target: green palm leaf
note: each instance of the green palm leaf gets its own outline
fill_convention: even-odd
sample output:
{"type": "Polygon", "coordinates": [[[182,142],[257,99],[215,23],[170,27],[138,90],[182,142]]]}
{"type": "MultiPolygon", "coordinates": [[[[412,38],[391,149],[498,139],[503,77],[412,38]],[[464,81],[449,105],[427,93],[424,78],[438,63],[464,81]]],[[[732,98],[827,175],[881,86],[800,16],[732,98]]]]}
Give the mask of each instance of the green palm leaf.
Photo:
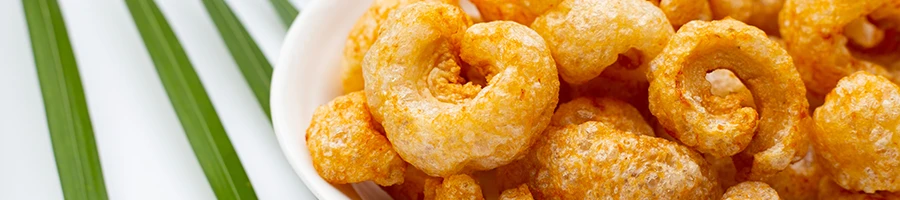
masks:
{"type": "Polygon", "coordinates": [[[222,0],[203,0],[206,9],[216,25],[232,56],[236,62],[248,84],[251,88],[264,112],[271,117],[269,105],[269,95],[272,72],[272,68],[270,64],[264,56],[257,45],[226,3],[222,0]]]}
{"type": "Polygon", "coordinates": [[[152,0],[125,0],[127,5],[156,67],[159,76],[163,84],[195,154],[203,169],[207,179],[218,199],[257,199],[254,190],[205,90],[182,47],[157,6],[152,0]]]}
{"type": "Polygon", "coordinates": [[[299,11],[287,0],[271,0],[271,2],[285,25],[287,26],[291,25],[293,21],[299,13],[299,11]]]}
{"type": "Polygon", "coordinates": [[[68,199],[107,199],[107,195],[90,119],[77,66],[58,3],[54,0],[23,0],[23,5],[30,34],[38,76],[44,102],[53,149],[64,197],[68,199]]]}

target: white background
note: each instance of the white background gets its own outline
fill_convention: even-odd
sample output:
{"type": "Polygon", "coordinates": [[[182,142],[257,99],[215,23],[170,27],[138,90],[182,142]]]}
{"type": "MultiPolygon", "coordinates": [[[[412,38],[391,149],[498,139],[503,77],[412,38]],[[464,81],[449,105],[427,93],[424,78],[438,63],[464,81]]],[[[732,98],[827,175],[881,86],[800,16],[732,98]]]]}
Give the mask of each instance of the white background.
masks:
{"type": "MultiPolygon", "coordinates": [[[[180,124],[157,75],[154,66],[123,0],[59,0],[81,76],[92,121],[108,195],[112,199],[216,199],[188,143],[180,124]]],[[[206,89],[260,199],[312,199],[311,195],[287,163],[278,147],[271,125],[243,78],[200,0],[156,0],[183,46],[206,89]]],[[[0,0],[0,199],[63,199],[50,143],[50,139],[21,0],[0,0]]],[[[276,60],[287,29],[268,0],[226,0],[271,63],[276,60]]],[[[300,9],[309,0],[293,0],[300,9]]]]}

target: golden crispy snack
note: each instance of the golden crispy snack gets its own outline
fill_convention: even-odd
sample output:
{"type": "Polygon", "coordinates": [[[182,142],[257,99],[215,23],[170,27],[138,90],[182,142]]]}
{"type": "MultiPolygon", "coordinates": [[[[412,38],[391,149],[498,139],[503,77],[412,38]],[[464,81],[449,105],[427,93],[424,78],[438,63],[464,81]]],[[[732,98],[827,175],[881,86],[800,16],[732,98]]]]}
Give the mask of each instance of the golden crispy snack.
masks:
{"type": "Polygon", "coordinates": [[[361,64],[364,57],[370,47],[378,37],[380,27],[385,24],[390,12],[409,4],[417,2],[428,1],[449,3],[454,5],[458,5],[458,0],[375,0],[367,11],[358,20],[351,30],[346,42],[343,54],[342,63],[342,85],[344,93],[348,93],[365,89],[363,88],[364,83],[361,64]]]}
{"type": "Polygon", "coordinates": [[[477,8],[485,21],[490,21],[505,20],[514,21],[526,25],[530,25],[534,20],[537,17],[561,2],[563,0],[470,0],[477,8]]]}
{"type": "Polygon", "coordinates": [[[609,66],[614,64],[618,60],[628,60],[629,68],[621,73],[635,73],[638,80],[645,80],[648,62],[658,54],[666,44],[673,31],[662,12],[651,4],[643,0],[566,0],[536,19],[531,27],[546,39],[548,45],[558,66],[561,77],[567,82],[577,85],[588,81],[598,76],[609,66]]]}
{"type": "Polygon", "coordinates": [[[420,200],[424,198],[424,194],[425,186],[427,180],[440,180],[440,178],[435,177],[431,177],[419,170],[414,167],[408,167],[404,176],[404,181],[400,184],[390,186],[382,187],[393,199],[398,200],[420,200]]]}
{"type": "Polygon", "coordinates": [[[385,136],[380,125],[373,120],[366,103],[365,92],[359,91],[336,98],[327,104],[319,107],[315,111],[305,137],[314,167],[320,176],[329,183],[338,184],[353,183],[372,180],[377,184],[386,186],[403,182],[403,175],[407,165],[394,150],[385,136]]]}
{"type": "MultiPolygon", "coordinates": [[[[700,154],[678,144],[659,138],[625,132],[601,122],[586,122],[579,125],[570,125],[562,128],[556,127],[548,128],[543,138],[536,143],[525,157],[511,165],[501,167],[498,171],[510,171],[527,175],[527,183],[536,199],[605,199],[609,198],[626,199],[717,199],[723,194],[717,182],[715,172],[711,170],[700,154]],[[503,169],[511,166],[516,169],[503,169]]],[[[498,178],[503,180],[503,173],[498,173],[498,178]]]]}
{"type": "Polygon", "coordinates": [[[889,192],[881,191],[874,193],[867,193],[856,191],[851,191],[843,188],[837,184],[828,177],[824,177],[819,182],[817,199],[840,200],[900,200],[900,193],[889,192]]]}
{"type": "Polygon", "coordinates": [[[712,12],[708,0],[660,0],[659,7],[665,14],[668,20],[676,29],[689,22],[695,20],[708,21],[713,19],[712,12]]]}
{"type": "Polygon", "coordinates": [[[716,172],[719,185],[723,188],[727,188],[731,187],[740,183],[737,179],[737,169],[731,157],[716,157],[709,154],[703,154],[704,158],[709,164],[711,169],[716,172]]]}
{"type": "Polygon", "coordinates": [[[784,0],[709,0],[709,4],[713,15],[713,19],[722,19],[729,17],[757,27],[764,31],[770,35],[779,35],[778,26],[778,15],[784,4],[784,0]]]}
{"type": "Polygon", "coordinates": [[[824,176],[815,161],[815,154],[813,150],[809,150],[807,155],[801,160],[792,164],[787,168],[765,181],[768,184],[777,191],[779,195],[782,199],[795,200],[816,200],[818,191],[819,180],[824,176]]]}
{"type": "Polygon", "coordinates": [[[858,58],[853,55],[854,49],[848,47],[848,43],[861,43],[866,44],[877,43],[877,27],[866,26],[867,21],[866,16],[883,7],[890,7],[893,0],[787,0],[784,5],[779,18],[779,24],[781,35],[786,43],[789,51],[795,62],[808,90],[815,95],[823,96],[834,88],[839,79],[857,71],[864,71],[894,79],[882,66],[858,58]]]}
{"type": "Polygon", "coordinates": [[[653,117],[648,108],[647,92],[648,92],[649,83],[646,79],[646,71],[642,71],[636,70],[641,63],[632,62],[627,56],[621,55],[617,61],[609,66],[598,76],[584,83],[576,85],[568,85],[562,86],[570,91],[568,94],[560,94],[570,98],[589,97],[594,97],[615,98],[627,102],[636,108],[644,118],[649,120],[653,117]]]}
{"type": "Polygon", "coordinates": [[[520,187],[505,190],[502,192],[499,198],[501,200],[532,200],[534,199],[530,192],[528,187],[525,183],[519,186],[520,187]]]}
{"type": "Polygon", "coordinates": [[[740,177],[756,180],[763,180],[788,166],[792,161],[801,159],[806,150],[805,137],[812,123],[808,113],[808,104],[805,98],[806,91],[786,52],[766,37],[762,31],[732,19],[711,22],[695,21],[687,24],[677,32],[664,51],[653,61],[649,100],[651,110],[662,125],[684,144],[695,148],[699,151],[719,157],[735,155],[735,163],[745,163],[739,166],[740,177]],[[723,98],[712,94],[709,82],[704,78],[708,72],[716,69],[727,69],[735,73],[753,94],[757,109],[742,106],[740,98],[723,98]]]}
{"type": "Polygon", "coordinates": [[[392,23],[383,27],[381,36],[370,50],[363,64],[369,106],[376,120],[380,120],[391,143],[403,159],[432,176],[447,176],[470,170],[488,170],[508,163],[521,156],[548,124],[558,100],[559,86],[558,75],[549,50],[540,35],[520,24],[506,21],[482,23],[469,27],[471,23],[466,15],[458,8],[446,4],[421,2],[396,10],[389,19],[392,23]],[[466,79],[459,74],[480,74],[483,80],[466,79]]]}
{"type": "Polygon", "coordinates": [[[481,188],[475,180],[468,175],[462,174],[450,176],[442,180],[428,180],[426,187],[425,200],[460,200],[464,199],[475,200],[484,200],[481,188]]]}
{"type": "Polygon", "coordinates": [[[726,69],[717,69],[706,74],[705,78],[710,84],[710,92],[714,95],[727,99],[730,101],[735,101],[729,99],[737,99],[742,107],[747,107],[756,108],[756,106],[752,94],[734,73],[726,69]]]}
{"type": "Polygon", "coordinates": [[[749,181],[747,182],[743,182],[732,187],[728,188],[724,195],[723,194],[722,200],[741,200],[745,199],[750,200],[764,199],[771,200],[778,200],[779,198],[778,193],[767,184],[762,182],[749,181]]]}
{"type": "Polygon", "coordinates": [[[823,170],[829,174],[837,184],[844,188],[854,191],[863,191],[870,193],[880,190],[900,192],[900,87],[892,83],[888,79],[863,72],[858,72],[840,80],[833,91],[826,96],[825,103],[815,111],[815,123],[817,128],[812,137],[816,153],[821,160],[823,170]]]}
{"type": "Polygon", "coordinates": [[[608,98],[588,98],[582,97],[560,105],[557,110],[553,115],[550,125],[562,127],[569,125],[576,125],[591,121],[595,121],[607,123],[614,128],[624,131],[650,136],[655,136],[654,132],[652,128],[643,118],[636,108],[625,102],[616,99],[608,98]]]}

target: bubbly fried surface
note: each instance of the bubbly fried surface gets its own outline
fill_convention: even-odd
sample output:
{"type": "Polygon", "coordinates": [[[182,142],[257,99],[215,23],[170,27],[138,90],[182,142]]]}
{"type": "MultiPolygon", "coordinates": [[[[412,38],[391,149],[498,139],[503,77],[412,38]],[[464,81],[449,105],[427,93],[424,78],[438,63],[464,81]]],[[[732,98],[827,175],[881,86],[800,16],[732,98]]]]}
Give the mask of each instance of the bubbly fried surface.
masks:
{"type": "Polygon", "coordinates": [[[608,98],[579,98],[563,104],[558,107],[551,120],[551,126],[556,126],[561,127],[569,125],[576,125],[591,121],[597,121],[607,123],[614,128],[624,131],[650,136],[655,136],[652,128],[643,118],[639,112],[634,107],[627,103],[616,99],[608,98]]]}
{"type": "Polygon", "coordinates": [[[359,91],[336,98],[327,104],[316,109],[313,115],[311,123],[306,133],[307,145],[315,168],[320,176],[329,183],[340,184],[361,182],[371,180],[380,185],[391,185],[402,183],[406,164],[394,150],[389,142],[382,133],[381,126],[373,120],[366,105],[365,92],[359,91]]]}
{"type": "Polygon", "coordinates": [[[837,184],[833,182],[830,178],[826,177],[820,180],[818,188],[818,199],[841,200],[900,200],[900,193],[889,192],[881,191],[874,193],[868,193],[856,191],[851,191],[843,188],[837,184]]]}
{"type": "Polygon", "coordinates": [[[815,111],[815,120],[817,128],[812,138],[817,156],[821,158],[823,170],[829,174],[837,184],[844,188],[854,191],[864,191],[870,193],[880,190],[900,192],[900,87],[883,77],[877,76],[864,72],[858,72],[840,80],[836,88],[826,96],[825,103],[815,111]]]}
{"type": "Polygon", "coordinates": [[[782,199],[795,200],[813,200],[817,199],[817,196],[819,181],[824,175],[816,164],[815,152],[811,149],[806,156],[801,160],[792,164],[787,168],[765,181],[768,184],[777,191],[779,195],[782,199]]]}
{"type": "Polygon", "coordinates": [[[370,7],[356,23],[352,28],[345,44],[342,61],[342,85],[344,93],[348,93],[365,89],[363,88],[364,83],[361,64],[364,57],[370,47],[378,37],[380,27],[385,24],[388,17],[391,12],[401,7],[417,2],[428,1],[449,3],[456,5],[459,0],[375,0],[370,7]]]}
{"type": "Polygon", "coordinates": [[[793,57],[797,68],[802,76],[808,90],[815,95],[823,96],[832,90],[840,79],[857,71],[865,71],[897,80],[883,67],[873,63],[856,58],[848,47],[848,34],[863,31],[851,29],[846,31],[847,26],[861,18],[864,18],[878,9],[884,7],[891,7],[891,0],[868,0],[864,1],[852,0],[786,0],[779,18],[779,24],[781,35],[787,45],[787,49],[793,57]]]}
{"type": "Polygon", "coordinates": [[[522,160],[498,169],[498,179],[503,180],[508,177],[502,175],[523,174],[527,177],[526,181],[536,199],[599,199],[610,198],[633,199],[715,199],[721,197],[722,191],[717,182],[715,173],[711,170],[701,155],[685,147],[663,139],[625,132],[601,122],[586,122],[579,125],[570,125],[562,128],[551,127],[522,160]]]}
{"type": "Polygon", "coordinates": [[[481,188],[475,180],[471,176],[463,174],[453,175],[443,179],[443,181],[433,181],[429,180],[430,184],[426,184],[426,190],[432,190],[433,192],[426,193],[425,199],[432,200],[462,200],[466,199],[471,200],[484,200],[481,188]]]}
{"type": "Polygon", "coordinates": [[[530,26],[547,41],[558,67],[562,79],[573,84],[580,84],[588,81],[598,76],[608,67],[620,59],[629,59],[627,71],[636,71],[638,79],[643,81],[647,71],[648,62],[660,52],[674,31],[660,10],[644,0],[565,0],[536,19],[530,26]]]}
{"type": "Polygon", "coordinates": [[[410,5],[394,12],[389,19],[392,23],[383,27],[381,36],[368,52],[363,64],[369,106],[375,118],[381,120],[388,138],[402,158],[431,176],[447,176],[471,170],[488,170],[508,163],[522,155],[549,123],[552,113],[558,102],[559,82],[555,66],[549,50],[540,36],[526,26],[512,22],[496,22],[480,23],[470,27],[471,22],[460,9],[446,4],[422,2],[410,5]],[[460,74],[481,75],[464,77],[460,74]]]}
{"type": "Polygon", "coordinates": [[[394,200],[419,200],[424,199],[424,194],[426,182],[428,180],[440,180],[440,178],[435,177],[431,177],[419,170],[414,167],[408,167],[404,175],[404,181],[400,184],[390,186],[382,187],[394,200]]]}
{"type": "Polygon", "coordinates": [[[708,0],[660,0],[659,7],[664,13],[671,25],[677,29],[687,23],[695,20],[708,21],[713,19],[712,12],[708,0]]]}
{"type": "Polygon", "coordinates": [[[723,194],[722,200],[754,200],[758,199],[777,200],[779,199],[778,193],[768,185],[762,182],[749,181],[747,182],[743,182],[732,187],[728,188],[724,195],[723,194]]]}
{"type": "Polygon", "coordinates": [[[699,151],[721,157],[735,155],[735,162],[739,164],[739,176],[751,180],[762,180],[782,170],[795,160],[799,160],[807,151],[805,137],[812,123],[808,113],[808,103],[805,98],[806,92],[788,54],[775,43],[768,39],[762,31],[735,20],[728,19],[712,22],[694,21],[687,24],[675,34],[667,47],[651,64],[651,83],[649,91],[650,110],[658,118],[660,123],[685,145],[693,147],[699,151]],[[741,105],[741,98],[720,97],[712,93],[706,77],[707,72],[717,69],[727,69],[733,72],[747,87],[752,93],[757,109],[741,105]]]}
{"type": "Polygon", "coordinates": [[[519,186],[520,187],[505,190],[502,192],[499,198],[501,200],[532,200],[534,199],[530,192],[528,187],[525,183],[519,186]]]}
{"type": "Polygon", "coordinates": [[[537,17],[561,2],[563,0],[470,0],[477,8],[485,21],[490,21],[505,20],[514,21],[526,25],[530,25],[534,20],[537,17]]]}

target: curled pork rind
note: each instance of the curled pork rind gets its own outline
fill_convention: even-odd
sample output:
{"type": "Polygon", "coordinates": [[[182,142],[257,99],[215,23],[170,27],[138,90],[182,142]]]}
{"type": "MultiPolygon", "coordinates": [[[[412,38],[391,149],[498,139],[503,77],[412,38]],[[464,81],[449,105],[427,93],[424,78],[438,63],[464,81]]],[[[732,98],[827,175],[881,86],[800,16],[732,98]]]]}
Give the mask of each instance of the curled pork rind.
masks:
{"type": "Polygon", "coordinates": [[[372,180],[377,184],[386,186],[403,182],[403,175],[407,165],[394,150],[389,142],[382,133],[381,126],[373,120],[367,107],[365,93],[358,91],[336,98],[327,104],[317,108],[313,115],[311,123],[306,133],[306,141],[314,167],[322,178],[330,183],[338,184],[353,183],[372,180]]]}
{"type": "Polygon", "coordinates": [[[598,76],[609,66],[614,64],[618,59],[627,59],[636,64],[630,65],[631,71],[637,71],[639,80],[645,80],[648,62],[660,52],[674,31],[661,11],[650,3],[642,0],[565,0],[536,19],[531,27],[547,40],[548,45],[558,66],[562,79],[573,84],[580,84],[588,81],[598,76]]]}
{"type": "Polygon", "coordinates": [[[505,20],[514,21],[526,25],[530,25],[535,19],[537,17],[561,2],[563,0],[470,0],[477,8],[485,21],[490,21],[505,20]]]}
{"type": "Polygon", "coordinates": [[[650,109],[662,125],[684,144],[695,148],[699,151],[720,157],[733,155],[739,168],[739,176],[753,180],[761,180],[782,170],[792,162],[801,159],[807,149],[805,137],[812,123],[808,113],[808,104],[805,98],[806,91],[786,52],[766,37],[762,31],[735,20],[727,19],[713,22],[695,21],[687,24],[675,34],[667,47],[653,62],[649,99],[650,109]],[[723,98],[711,93],[710,84],[705,78],[707,72],[717,69],[727,69],[735,73],[753,94],[757,109],[741,106],[741,98],[723,98]]]}
{"type": "Polygon", "coordinates": [[[342,86],[345,93],[363,90],[364,83],[361,64],[364,57],[370,47],[378,37],[380,27],[385,24],[388,17],[391,12],[403,6],[417,2],[428,1],[441,2],[457,4],[458,0],[375,0],[370,7],[356,23],[352,28],[345,44],[342,61],[342,86]]]}
{"type": "Polygon", "coordinates": [[[658,6],[664,13],[671,25],[677,28],[691,21],[698,20],[707,21],[713,19],[712,12],[708,0],[660,0],[658,6]]]}
{"type": "Polygon", "coordinates": [[[723,194],[722,200],[755,200],[760,199],[775,200],[779,199],[778,193],[775,190],[765,183],[761,182],[750,181],[748,182],[743,182],[732,187],[728,188],[724,195],[723,194]]]}
{"type": "Polygon", "coordinates": [[[607,123],[613,127],[620,130],[633,132],[639,134],[650,136],[655,136],[654,131],[650,125],[645,121],[637,109],[625,102],[616,99],[608,98],[591,98],[586,97],[579,98],[563,104],[558,107],[551,120],[551,126],[556,126],[561,127],[569,125],[576,125],[591,121],[597,121],[607,123]]]}
{"type": "Polygon", "coordinates": [[[524,158],[511,165],[502,167],[497,171],[511,171],[515,173],[498,173],[498,178],[505,178],[504,174],[526,174],[526,181],[536,199],[716,199],[721,197],[722,192],[717,182],[715,172],[711,170],[700,154],[680,145],[663,139],[621,131],[603,122],[586,122],[579,125],[570,125],[562,128],[554,127],[549,128],[542,139],[538,141],[524,158]]]}
{"type": "Polygon", "coordinates": [[[518,187],[505,190],[502,192],[499,198],[501,200],[532,200],[534,199],[527,185],[523,184],[518,187]]]}
{"type": "Polygon", "coordinates": [[[867,193],[859,191],[854,191],[848,190],[842,187],[835,183],[828,177],[824,177],[819,182],[817,199],[840,200],[900,200],[900,193],[881,191],[873,193],[867,193]]]}
{"type": "Polygon", "coordinates": [[[889,0],[787,0],[784,5],[779,18],[781,35],[786,43],[788,50],[792,56],[808,90],[815,95],[823,96],[832,90],[840,79],[857,71],[866,71],[874,74],[893,78],[883,67],[854,57],[850,50],[847,46],[849,39],[845,34],[850,34],[854,32],[870,32],[875,30],[863,30],[861,25],[858,31],[854,28],[847,30],[847,26],[855,22],[860,25],[865,24],[858,20],[866,21],[866,15],[873,13],[877,8],[890,6],[889,0]]]}
{"type": "Polygon", "coordinates": [[[442,181],[434,179],[430,179],[426,185],[426,191],[425,199],[432,200],[484,200],[481,188],[475,180],[471,176],[463,174],[453,175],[443,179],[442,181]]]}
{"type": "Polygon", "coordinates": [[[403,159],[432,176],[448,176],[462,171],[491,169],[508,163],[521,156],[548,124],[558,101],[559,81],[555,65],[545,42],[537,33],[520,24],[508,21],[480,23],[470,27],[471,22],[459,8],[439,3],[416,3],[395,11],[388,20],[394,22],[383,28],[381,36],[369,51],[363,64],[368,100],[373,116],[383,124],[388,138],[403,159]],[[481,81],[463,78],[461,74],[483,74],[481,81]]]}
{"type": "Polygon", "coordinates": [[[822,159],[821,166],[833,179],[841,187],[854,191],[864,191],[870,193],[880,190],[896,192],[900,191],[900,89],[897,85],[882,77],[872,75],[865,72],[857,72],[841,80],[833,91],[826,96],[825,104],[815,110],[815,121],[817,128],[812,138],[817,156],[822,159]]]}

